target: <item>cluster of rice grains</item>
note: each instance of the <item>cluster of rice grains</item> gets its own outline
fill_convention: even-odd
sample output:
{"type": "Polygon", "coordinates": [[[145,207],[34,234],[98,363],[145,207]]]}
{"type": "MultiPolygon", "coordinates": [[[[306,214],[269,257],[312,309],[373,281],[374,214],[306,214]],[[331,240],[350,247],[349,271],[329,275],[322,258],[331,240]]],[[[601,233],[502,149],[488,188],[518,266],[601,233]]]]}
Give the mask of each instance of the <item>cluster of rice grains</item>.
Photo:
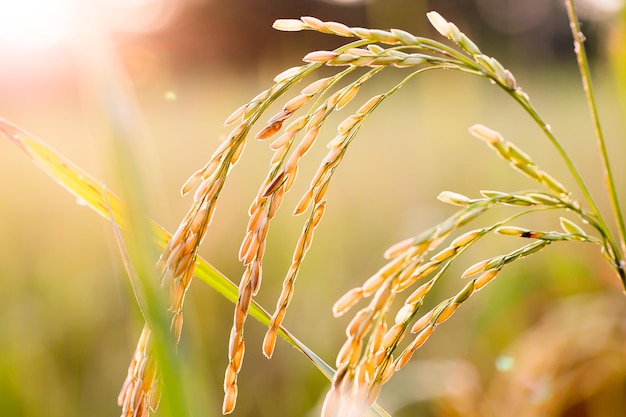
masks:
{"type": "Polygon", "coordinates": [[[476,125],[469,129],[473,135],[487,143],[503,159],[520,172],[545,186],[549,192],[531,191],[508,193],[496,191],[481,191],[482,198],[474,199],[454,192],[444,191],[437,197],[442,201],[462,208],[449,218],[418,236],[398,242],[385,252],[385,258],[391,260],[361,286],[351,289],[334,304],[333,313],[338,318],[363,299],[372,297],[368,305],[356,312],[346,329],[347,338],[336,359],[337,370],[324,403],[322,417],[339,416],[360,416],[374,403],[383,385],[409,361],[415,351],[425,343],[437,326],[445,321],[471,296],[483,288],[496,277],[504,266],[541,250],[554,241],[579,241],[605,245],[600,239],[587,235],[583,229],[572,221],[562,217],[559,221],[564,232],[531,230],[507,225],[514,219],[534,211],[550,209],[564,209],[575,213],[586,222],[593,224],[595,220],[591,214],[583,211],[563,185],[536,165],[526,153],[510,142],[504,140],[500,134],[482,125],[476,125]],[[534,240],[506,254],[486,259],[469,266],[460,276],[464,279],[470,279],[457,294],[443,301],[415,320],[427,294],[448,268],[466,249],[490,232],[534,240]],[[468,231],[452,238],[454,232],[494,206],[511,206],[523,209],[508,217],[485,227],[468,231]],[[406,290],[417,286],[405,299],[396,313],[392,314],[393,300],[406,290]],[[395,357],[394,353],[408,333],[415,335],[395,357]],[[420,286],[415,285],[419,280],[424,281],[420,286]],[[448,239],[450,244],[441,248],[448,239]]]}
{"type": "Polygon", "coordinates": [[[353,288],[334,304],[333,313],[338,318],[364,298],[372,298],[367,306],[356,312],[346,329],[347,338],[336,359],[337,370],[323,408],[322,416],[359,416],[374,403],[384,383],[408,362],[416,350],[423,345],[437,326],[447,320],[467,299],[494,279],[505,265],[541,250],[554,240],[572,240],[600,243],[571,221],[561,217],[561,223],[564,233],[535,231],[504,225],[515,218],[535,210],[564,209],[579,211],[576,203],[561,195],[538,192],[522,192],[511,194],[493,191],[482,191],[483,198],[473,199],[451,192],[440,193],[439,200],[464,207],[446,220],[418,236],[401,241],[387,250],[384,255],[390,261],[359,287],[353,288]],[[472,278],[457,294],[441,302],[414,322],[427,294],[457,257],[484,235],[491,232],[536,240],[509,253],[480,261],[469,267],[462,273],[461,278],[472,278]],[[499,205],[522,207],[524,211],[485,227],[468,231],[453,238],[447,246],[441,247],[455,231],[491,208],[499,205]],[[391,313],[394,299],[406,290],[415,287],[418,280],[425,281],[409,294],[395,314],[391,313]],[[393,355],[408,332],[416,335],[398,355],[393,355]]]}
{"type": "MultiPolygon", "coordinates": [[[[310,82],[260,129],[255,138],[262,141],[277,137],[269,145],[274,152],[269,171],[249,209],[250,218],[239,256],[245,268],[240,284],[228,350],[229,363],[225,372],[223,414],[233,412],[237,396],[237,378],[244,356],[244,325],[252,299],[259,291],[269,226],[296,178],[301,160],[320,135],[320,131],[329,114],[340,110],[355,98],[362,84],[387,67],[411,68],[409,76],[387,92],[367,99],[355,113],[348,116],[337,127],[336,134],[327,144],[328,150],[294,212],[294,216],[308,213],[263,343],[263,352],[269,358],[273,353],[279,328],[294,292],[294,285],[298,272],[326,208],[326,192],[334,172],[362,124],[381,102],[395,92],[415,74],[427,69],[450,68],[484,76],[522,101],[528,100],[510,72],[494,59],[485,55],[453,24],[432,11],[428,16],[435,29],[458,45],[458,50],[430,39],[417,37],[400,30],[381,31],[350,27],[305,16],[299,20],[277,20],[274,28],[287,31],[310,30],[358,39],[334,51],[315,51],[303,57],[306,64],[286,70],[275,78],[275,84],[235,111],[224,124],[236,126],[203,168],[194,173],[182,188],[183,195],[195,189],[194,203],[159,260],[163,281],[169,292],[169,309],[172,314],[172,333],[177,341],[181,334],[183,301],[193,275],[197,250],[205,234],[227,175],[242,153],[251,128],[272,103],[321,65],[339,67],[335,75],[310,82]],[[348,76],[359,69],[365,72],[349,82],[348,76]]],[[[463,206],[456,214],[420,236],[402,242],[389,249],[385,254],[391,261],[361,286],[350,291],[335,304],[334,313],[338,317],[360,300],[371,297],[371,302],[356,314],[346,330],[347,338],[336,359],[337,370],[324,405],[323,416],[346,415],[363,410],[375,401],[382,385],[409,360],[414,351],[424,343],[437,325],[448,319],[461,304],[495,277],[505,264],[541,249],[552,240],[590,240],[579,227],[568,221],[562,222],[566,233],[524,231],[504,226],[512,217],[498,224],[464,233],[439,251],[439,247],[456,230],[495,204],[523,206],[528,209],[565,208],[582,213],[558,182],[535,166],[527,155],[487,128],[476,126],[470,131],[485,141],[516,168],[548,187],[551,192],[515,193],[483,192],[483,198],[473,200],[453,193],[442,193],[441,200],[463,206]],[[463,277],[477,275],[456,295],[442,302],[411,325],[426,295],[451,262],[476,240],[499,227],[502,233],[539,239],[505,256],[489,259],[468,269],[463,277]],[[386,324],[393,299],[426,277],[431,277],[406,297],[392,324],[386,324]],[[416,335],[413,341],[394,358],[394,351],[408,331],[416,335]]],[[[151,356],[150,329],[145,327],[119,399],[124,416],[146,416],[158,403],[158,371],[151,356]]]]}

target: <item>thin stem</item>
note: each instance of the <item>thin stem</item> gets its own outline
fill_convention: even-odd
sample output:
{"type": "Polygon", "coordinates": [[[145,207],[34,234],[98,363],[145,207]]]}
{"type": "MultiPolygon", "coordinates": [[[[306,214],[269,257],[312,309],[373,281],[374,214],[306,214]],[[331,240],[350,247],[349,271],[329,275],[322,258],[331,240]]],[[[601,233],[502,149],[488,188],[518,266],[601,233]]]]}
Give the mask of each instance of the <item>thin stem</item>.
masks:
{"type": "MultiPolygon", "coordinates": [[[[625,289],[626,287],[626,272],[622,253],[613,238],[599,209],[588,188],[567,153],[546,123],[542,119],[536,110],[529,102],[513,92],[509,92],[524,108],[529,114],[539,125],[558,152],[561,156],[577,183],[590,207],[595,219],[595,228],[599,231],[606,241],[611,253],[614,265],[625,289]]],[[[622,237],[621,242],[625,242],[622,237]]]]}
{"type": "Polygon", "coordinates": [[[598,147],[600,151],[604,172],[606,184],[608,190],[613,211],[617,221],[620,240],[620,244],[622,253],[626,252],[626,245],[625,241],[626,233],[626,229],[615,186],[605,141],[600,122],[593,91],[590,74],[589,65],[584,44],[585,38],[580,29],[580,25],[574,5],[572,0],[564,0],[568,15],[574,43],[574,48],[581,76],[583,87],[592,117],[597,140],[598,147]]]}

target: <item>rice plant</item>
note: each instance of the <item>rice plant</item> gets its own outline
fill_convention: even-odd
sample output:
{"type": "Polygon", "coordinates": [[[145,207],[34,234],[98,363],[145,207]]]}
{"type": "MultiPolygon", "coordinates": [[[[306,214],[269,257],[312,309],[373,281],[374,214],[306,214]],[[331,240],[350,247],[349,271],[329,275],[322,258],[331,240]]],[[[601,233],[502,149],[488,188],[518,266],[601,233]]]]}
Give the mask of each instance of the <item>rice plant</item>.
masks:
{"type": "MultiPolygon", "coordinates": [[[[376,403],[383,386],[407,364],[438,326],[450,318],[462,305],[517,261],[560,244],[583,243],[600,250],[626,289],[625,252],[626,231],[593,92],[584,42],[572,0],[567,6],[577,60],[594,127],[612,213],[602,213],[560,139],[553,132],[513,74],[495,58],[486,54],[454,24],[434,11],[426,15],[443,40],[415,36],[400,29],[381,30],[352,27],[311,17],[277,20],[273,26],[280,31],[314,31],[351,40],[333,51],[312,51],[303,56],[304,64],[290,68],[275,76],[274,83],[234,111],[223,123],[233,129],[205,163],[182,186],[181,193],[194,195],[191,206],[172,236],[153,221],[146,232],[162,252],[154,270],[141,265],[139,250],[127,249],[121,230],[141,223],[141,206],[126,205],[98,181],[63,158],[26,131],[2,119],[0,130],[61,184],[111,222],[136,296],[146,321],[118,399],[124,417],[145,417],[157,409],[163,391],[168,406],[167,415],[186,415],[184,385],[177,368],[175,346],[183,331],[183,305],[193,276],[201,278],[235,304],[228,348],[228,362],[224,377],[223,414],[232,413],[239,395],[237,381],[243,368],[245,345],[244,326],[249,315],[268,327],[261,350],[270,359],[280,336],[308,357],[330,380],[321,415],[330,416],[390,415],[376,403]],[[333,369],[285,328],[283,322],[296,288],[296,280],[325,212],[333,209],[326,192],[333,184],[333,177],[370,115],[416,76],[432,70],[452,70],[479,77],[501,89],[528,114],[565,163],[578,189],[570,190],[545,167],[538,167],[531,155],[493,129],[480,124],[469,127],[469,133],[489,147],[510,168],[535,182],[536,190],[481,190],[474,197],[443,190],[438,199],[459,208],[455,213],[429,229],[398,242],[383,254],[389,262],[337,300],[331,313],[338,318],[360,305],[346,328],[346,341],[337,353],[333,369]],[[248,209],[249,221],[238,253],[244,271],[236,286],[197,254],[230,175],[250,140],[267,141],[273,153],[267,173],[248,209]],[[272,313],[268,312],[253,299],[261,289],[267,240],[274,217],[283,206],[284,196],[291,190],[308,150],[321,141],[328,149],[292,214],[305,218],[272,313]],[[449,272],[463,253],[493,233],[519,239],[518,248],[483,260],[466,268],[459,278],[449,272]],[[408,75],[389,90],[370,97],[359,97],[362,85],[397,68],[408,69],[408,75]],[[464,279],[462,288],[430,309],[422,308],[433,287],[442,279],[464,279]],[[523,225],[525,217],[537,213],[559,213],[561,231],[539,230],[523,225]],[[343,115],[333,137],[326,137],[321,129],[334,114],[343,115]],[[507,214],[491,224],[479,224],[484,214],[498,208],[508,209],[507,214]],[[360,105],[354,113],[341,112],[353,101],[360,105]],[[330,76],[316,77],[323,66],[334,70],[330,76]],[[270,113],[284,95],[288,99],[279,111],[270,113]],[[160,287],[153,285],[158,274],[160,287]]],[[[141,236],[134,244],[142,246],[141,236]]]]}

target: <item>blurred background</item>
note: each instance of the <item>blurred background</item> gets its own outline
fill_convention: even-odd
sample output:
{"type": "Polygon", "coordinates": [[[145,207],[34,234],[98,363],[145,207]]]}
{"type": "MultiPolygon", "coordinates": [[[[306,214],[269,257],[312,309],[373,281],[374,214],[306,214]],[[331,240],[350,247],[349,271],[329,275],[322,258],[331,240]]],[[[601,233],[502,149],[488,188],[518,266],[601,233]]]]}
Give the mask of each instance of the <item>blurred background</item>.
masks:
{"type": "MultiPolygon", "coordinates": [[[[111,124],[124,126],[135,138],[150,216],[173,232],[192,201],[179,195],[179,188],[189,175],[203,165],[228,132],[221,124],[232,111],[272,84],[273,75],[298,64],[307,51],[337,47],[346,40],[316,33],[284,33],[271,29],[274,19],[310,15],[355,26],[403,29],[422,36],[438,36],[430,27],[424,13],[435,9],[466,32],[482,49],[508,67],[570,153],[605,212],[609,212],[591,124],[580,85],[566,14],[561,0],[380,0],[236,1],[214,0],[1,0],[0,13],[0,115],[31,132],[115,190],[121,188],[111,147],[111,124]]],[[[623,416],[626,412],[626,304],[618,280],[596,248],[579,244],[555,245],[506,269],[493,284],[467,302],[386,386],[379,403],[395,416],[623,416]]],[[[331,306],[345,291],[361,283],[385,263],[381,253],[390,245],[434,225],[454,211],[435,199],[441,190],[453,190],[475,197],[482,188],[512,191],[536,186],[510,169],[486,147],[468,135],[467,128],[477,122],[492,127],[532,155],[537,164],[575,190],[563,163],[522,109],[485,80],[453,72],[435,72],[418,77],[382,106],[367,122],[338,171],[328,195],[328,209],[303,268],[285,326],[331,365],[350,317],[332,319],[331,306]]],[[[143,323],[133,299],[109,224],[81,205],[40,171],[13,144],[0,140],[0,272],[0,416],[118,416],[116,400],[143,323]]],[[[252,319],[247,322],[247,347],[235,416],[317,416],[329,384],[308,360],[280,340],[271,362],[260,355],[264,328],[252,319]]],[[[625,185],[624,102],[626,95],[626,18],[621,0],[578,1],[601,113],[620,191],[625,185]]],[[[197,279],[189,291],[181,349],[193,368],[197,415],[219,415],[233,306],[197,279]]],[[[236,255],[247,224],[247,209],[266,174],[270,153],[267,144],[251,142],[228,182],[201,254],[236,283],[243,271],[236,255]]],[[[304,159],[298,182],[272,227],[259,302],[272,311],[304,219],[289,216],[325,151],[321,143],[304,159]]],[[[457,275],[472,262],[513,249],[519,242],[495,237],[460,259],[461,264],[432,292],[432,306],[464,286],[457,275]]],[[[408,73],[391,68],[363,88],[352,111],[367,98],[391,88],[408,73]]],[[[557,230],[559,212],[515,223],[524,226],[557,230]]],[[[331,122],[319,141],[330,140],[335,132],[331,122]]]]}

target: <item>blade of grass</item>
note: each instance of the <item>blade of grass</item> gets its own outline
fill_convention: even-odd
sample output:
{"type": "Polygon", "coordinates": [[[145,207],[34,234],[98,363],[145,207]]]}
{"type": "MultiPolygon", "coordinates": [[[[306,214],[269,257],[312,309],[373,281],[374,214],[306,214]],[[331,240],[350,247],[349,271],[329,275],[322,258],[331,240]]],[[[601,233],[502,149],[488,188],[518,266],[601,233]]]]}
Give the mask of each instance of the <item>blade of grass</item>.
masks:
{"type": "MultiPolygon", "coordinates": [[[[110,191],[102,184],[33,135],[18,127],[0,116],[0,130],[6,137],[23,151],[35,164],[72,195],[76,197],[79,202],[89,207],[105,219],[113,221],[121,229],[127,228],[129,224],[124,211],[124,204],[119,197],[110,191]]],[[[221,295],[233,303],[237,301],[238,295],[237,286],[203,258],[198,257],[194,276],[202,280],[221,295]]],[[[320,371],[330,381],[336,371],[282,325],[277,332],[282,338],[306,356],[320,371]]],[[[150,219],[154,243],[159,249],[163,249],[171,238],[171,234],[156,222],[150,219]]],[[[249,314],[263,325],[267,326],[271,319],[271,315],[253,299],[249,314]]],[[[371,411],[374,415],[381,417],[391,416],[377,404],[373,404],[371,411]]]]}
{"type": "MultiPolygon", "coordinates": [[[[585,40],[585,36],[581,31],[580,24],[573,0],[566,0],[565,3],[570,23],[571,30],[574,41],[574,48],[584,90],[594,126],[598,148],[600,152],[604,172],[605,180],[609,195],[612,207],[617,223],[620,241],[620,246],[622,253],[626,252],[626,228],[615,185],[609,159],[603,132],[600,121],[591,79],[589,64],[584,44],[585,40]]],[[[624,265],[618,265],[623,274],[624,265]]]]}
{"type": "MultiPolygon", "coordinates": [[[[162,376],[164,396],[162,397],[170,415],[190,415],[189,410],[190,401],[188,400],[190,387],[188,382],[191,378],[189,364],[184,358],[186,355],[177,354],[177,349],[169,333],[169,318],[165,314],[164,303],[160,300],[155,300],[155,295],[146,289],[145,281],[146,277],[141,277],[136,268],[131,255],[128,250],[121,231],[112,215],[111,207],[105,192],[104,196],[109,212],[110,220],[117,245],[134,294],[142,314],[153,334],[160,332],[159,342],[155,345],[158,367],[162,376]]],[[[146,278],[154,278],[150,276],[146,278]]]]}

